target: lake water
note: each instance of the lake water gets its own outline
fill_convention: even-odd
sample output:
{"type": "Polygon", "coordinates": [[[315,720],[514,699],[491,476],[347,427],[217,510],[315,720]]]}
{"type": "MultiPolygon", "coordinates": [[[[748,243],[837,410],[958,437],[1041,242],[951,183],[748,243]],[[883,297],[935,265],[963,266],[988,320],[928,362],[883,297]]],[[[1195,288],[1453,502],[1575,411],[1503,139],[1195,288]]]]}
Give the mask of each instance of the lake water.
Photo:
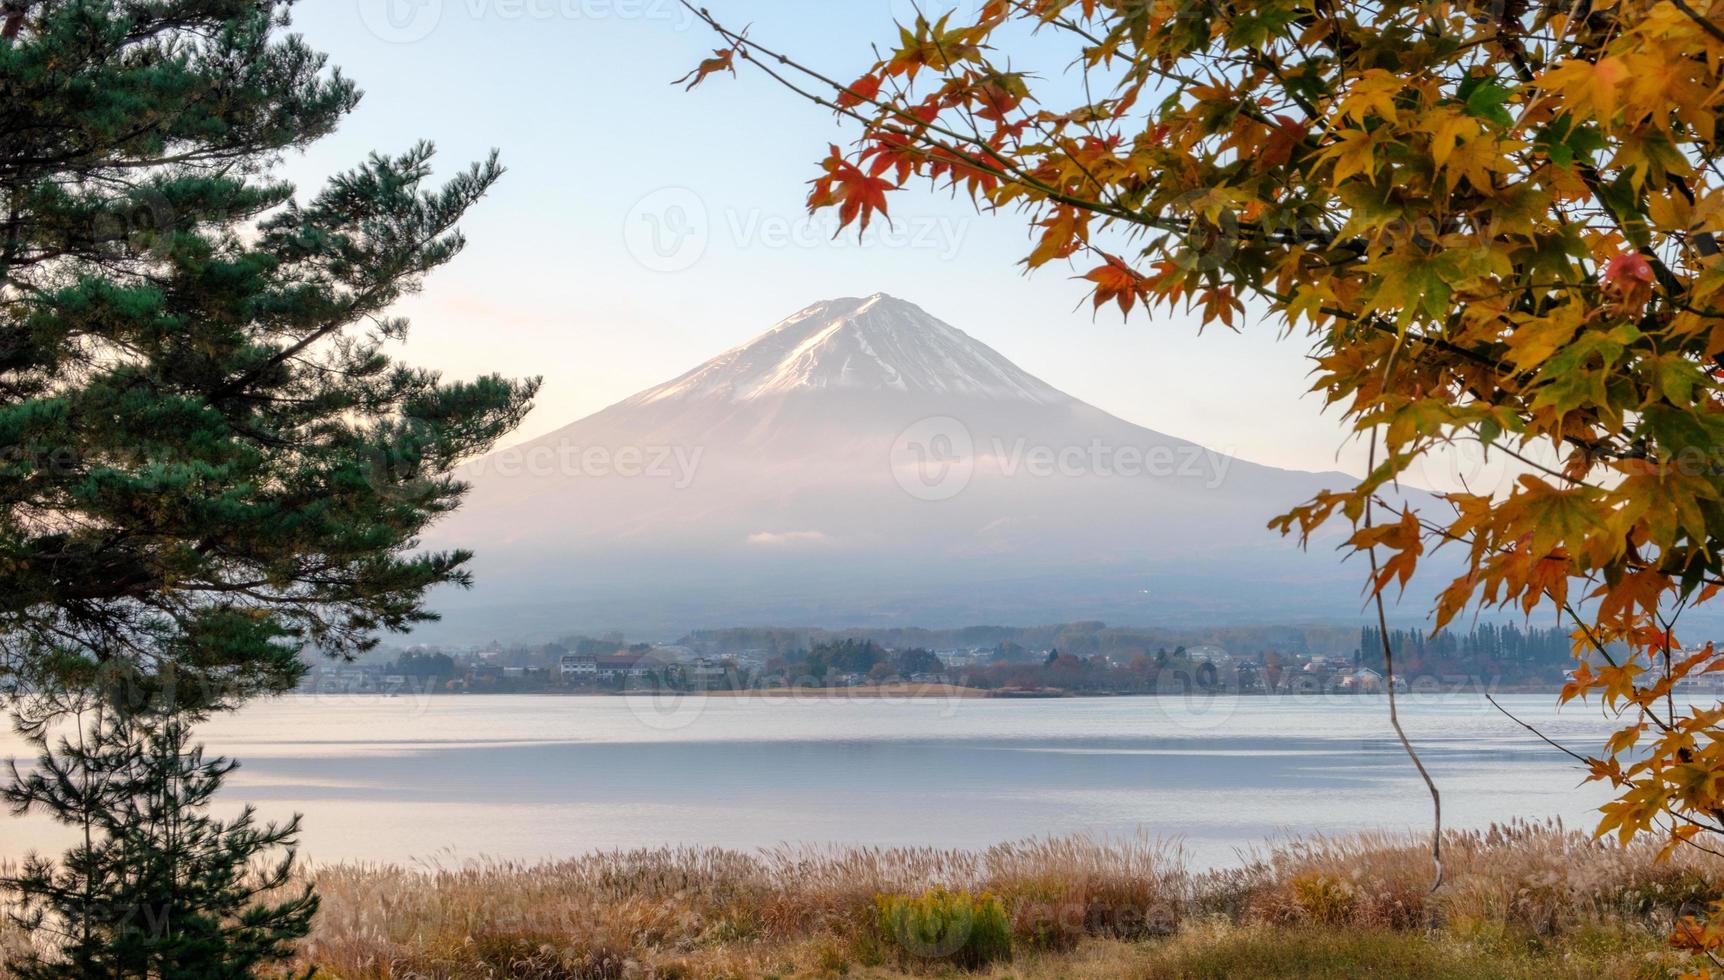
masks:
{"type": "MultiPolygon", "coordinates": [[[[269,819],[304,813],[304,853],[314,861],[457,861],[470,858],[550,859],[596,849],[679,843],[749,848],[789,842],[980,847],[1008,839],[1077,832],[1178,837],[1198,865],[1233,864],[1241,849],[1287,835],[1428,828],[1430,801],[1388,725],[1385,700],[1375,697],[1132,698],[1037,700],[682,698],[511,696],[292,696],[251,706],[202,729],[208,745],[243,762],[225,790],[228,803],[250,801],[269,819]]],[[[1512,817],[1557,818],[1587,827],[1606,790],[1583,782],[1577,766],[1474,695],[1403,696],[1401,717],[1442,789],[1446,823],[1476,828],[1512,817]]],[[[1556,708],[1554,695],[1510,695],[1497,700],[1556,740],[1587,753],[1611,727],[1595,707],[1556,708]]],[[[56,843],[60,835],[37,819],[0,819],[0,858],[56,843]]],[[[26,755],[10,733],[0,736],[0,758],[26,755]]]]}

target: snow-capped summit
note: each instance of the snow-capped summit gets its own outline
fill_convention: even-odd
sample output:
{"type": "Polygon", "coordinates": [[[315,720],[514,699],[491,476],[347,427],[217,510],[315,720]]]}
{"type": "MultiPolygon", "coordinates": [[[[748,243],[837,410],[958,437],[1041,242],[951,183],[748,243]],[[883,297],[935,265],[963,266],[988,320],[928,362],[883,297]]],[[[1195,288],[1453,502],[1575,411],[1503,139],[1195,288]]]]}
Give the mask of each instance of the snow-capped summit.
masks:
{"type": "Polygon", "coordinates": [[[622,404],[639,406],[672,400],[718,398],[738,402],[810,389],[851,389],[954,395],[1052,405],[1071,401],[1069,397],[1022,370],[988,346],[908,302],[880,293],[863,298],[842,298],[818,302],[785,319],[757,337],[668,382],[635,395],[622,404]]]}
{"type": "Polygon", "coordinates": [[[982,622],[1053,622],[1089,618],[1120,622],[1206,622],[1233,615],[1309,617],[1321,609],[1356,615],[1359,579],[1318,547],[1309,555],[1265,529],[1269,517],[1348,477],[1273,470],[1129,422],[1049,386],[976,339],[905,301],[879,294],[817,302],[692,370],[531,441],[476,461],[462,473],[473,489],[461,509],[426,535],[428,547],[475,549],[476,592],[439,597],[450,637],[553,636],[589,627],[674,630],[745,623],[958,625],[982,622]]]}

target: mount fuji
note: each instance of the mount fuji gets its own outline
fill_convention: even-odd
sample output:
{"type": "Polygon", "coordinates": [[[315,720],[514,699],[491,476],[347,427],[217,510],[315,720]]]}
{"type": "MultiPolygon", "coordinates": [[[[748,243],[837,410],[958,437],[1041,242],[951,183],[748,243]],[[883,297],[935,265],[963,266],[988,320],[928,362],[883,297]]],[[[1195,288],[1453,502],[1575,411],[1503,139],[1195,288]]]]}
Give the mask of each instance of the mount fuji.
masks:
{"type": "Polygon", "coordinates": [[[474,462],[461,474],[473,487],[462,508],[435,528],[426,545],[475,549],[475,590],[436,598],[445,619],[420,635],[453,641],[552,636],[575,630],[615,628],[668,635],[694,627],[765,624],[835,626],[1013,624],[1098,619],[1124,625],[1351,620],[1361,611],[1360,574],[1325,546],[1303,552],[1264,527],[1268,519],[1326,487],[1351,485],[1345,474],[1290,471],[1250,463],[1119,419],[1039,380],[981,342],[908,302],[878,294],[819,302],[684,374],[547,435],[474,462]]]}

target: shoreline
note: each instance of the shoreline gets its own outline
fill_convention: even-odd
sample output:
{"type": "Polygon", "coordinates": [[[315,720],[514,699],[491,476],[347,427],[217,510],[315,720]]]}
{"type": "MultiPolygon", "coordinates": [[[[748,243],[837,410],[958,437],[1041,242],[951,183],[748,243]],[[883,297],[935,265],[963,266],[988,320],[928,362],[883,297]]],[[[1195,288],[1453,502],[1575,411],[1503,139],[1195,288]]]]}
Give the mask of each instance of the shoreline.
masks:
{"type": "MultiPolygon", "coordinates": [[[[794,687],[672,692],[679,695],[739,698],[765,698],[808,697],[812,698],[853,697],[861,699],[904,698],[951,698],[982,699],[994,697],[993,693],[984,689],[951,684],[916,684],[863,685],[844,687],[794,687]]],[[[634,695],[665,696],[659,691],[621,691],[612,693],[623,696],[634,695]]]]}
{"type": "MultiPolygon", "coordinates": [[[[1386,692],[1335,690],[1230,691],[1072,691],[1060,689],[986,689],[956,684],[931,682],[927,684],[771,687],[739,689],[687,690],[634,689],[446,690],[410,686],[392,690],[348,690],[297,689],[288,693],[299,696],[417,697],[516,696],[557,698],[570,697],[614,697],[833,698],[881,699],[890,698],[958,698],[978,700],[1040,700],[1150,698],[1208,698],[1231,697],[1245,699],[1346,697],[1387,699],[1386,692]]],[[[1561,694],[1561,686],[1540,684],[1482,685],[1458,685],[1417,686],[1396,692],[1399,697],[1427,697],[1433,695],[1486,695],[1561,694]]]]}

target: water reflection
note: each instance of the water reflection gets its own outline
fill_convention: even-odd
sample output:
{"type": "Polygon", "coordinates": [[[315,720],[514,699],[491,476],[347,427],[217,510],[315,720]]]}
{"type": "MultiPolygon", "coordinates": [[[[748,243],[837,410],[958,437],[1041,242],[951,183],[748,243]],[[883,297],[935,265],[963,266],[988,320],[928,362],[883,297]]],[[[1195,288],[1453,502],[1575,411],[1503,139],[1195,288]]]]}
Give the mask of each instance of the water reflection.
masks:
{"type": "MultiPolygon", "coordinates": [[[[230,783],[228,800],[256,802],[265,818],[306,813],[305,850],[313,860],[409,860],[426,856],[540,858],[604,848],[683,842],[754,848],[784,841],[977,847],[1006,839],[1075,832],[1180,836],[1197,863],[1222,864],[1271,835],[1423,827],[1429,818],[1429,800],[1390,732],[1381,700],[1362,698],[1239,698],[1218,726],[1210,705],[1197,725],[1157,699],[814,701],[714,698],[675,709],[688,721],[672,727],[641,719],[642,706],[616,697],[445,696],[420,698],[292,697],[256,705],[206,726],[205,739],[245,763],[230,783]]],[[[1452,826],[1478,826],[1512,817],[1559,817],[1581,826],[1604,797],[1568,760],[1473,695],[1407,703],[1402,715],[1445,794],[1445,815],[1452,826]]],[[[1598,744],[1609,722],[1583,707],[1557,712],[1551,695],[1498,698],[1554,738],[1585,750],[1598,744]]],[[[0,841],[0,855],[48,845],[58,836],[38,820],[9,820],[0,841]]],[[[0,756],[17,755],[23,747],[6,735],[0,756]]]]}

